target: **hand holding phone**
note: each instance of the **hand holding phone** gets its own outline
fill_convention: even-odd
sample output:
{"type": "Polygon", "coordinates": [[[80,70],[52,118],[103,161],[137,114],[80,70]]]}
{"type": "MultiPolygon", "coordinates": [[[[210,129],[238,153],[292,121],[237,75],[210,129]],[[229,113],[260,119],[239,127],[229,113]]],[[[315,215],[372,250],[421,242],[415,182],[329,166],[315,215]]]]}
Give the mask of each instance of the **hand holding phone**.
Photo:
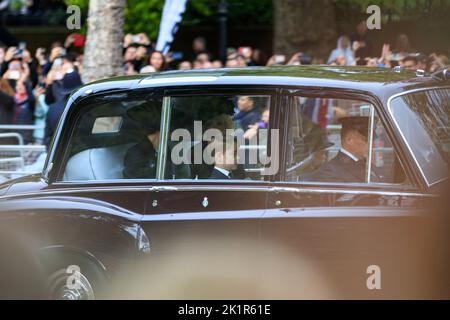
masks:
{"type": "Polygon", "coordinates": [[[286,59],[284,55],[276,55],[275,58],[275,62],[278,64],[283,64],[285,63],[285,59],[286,59]]]}
{"type": "Polygon", "coordinates": [[[133,35],[132,38],[132,42],[135,43],[140,43],[141,39],[142,38],[138,35],[133,35]]]}

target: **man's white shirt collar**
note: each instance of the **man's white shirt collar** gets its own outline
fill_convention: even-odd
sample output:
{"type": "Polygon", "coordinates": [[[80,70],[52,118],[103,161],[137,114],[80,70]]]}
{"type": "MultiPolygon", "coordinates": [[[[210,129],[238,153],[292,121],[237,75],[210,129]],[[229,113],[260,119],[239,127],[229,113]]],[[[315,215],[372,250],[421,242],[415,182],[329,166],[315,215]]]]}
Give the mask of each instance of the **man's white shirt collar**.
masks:
{"type": "Polygon", "coordinates": [[[351,158],[351,159],[355,161],[359,161],[360,160],[351,153],[342,147],[341,146],[340,152],[344,153],[346,155],[351,158]]]}
{"type": "Polygon", "coordinates": [[[214,169],[218,170],[220,172],[225,175],[225,176],[230,177],[230,171],[226,170],[227,169],[220,168],[215,166],[214,169]]]}

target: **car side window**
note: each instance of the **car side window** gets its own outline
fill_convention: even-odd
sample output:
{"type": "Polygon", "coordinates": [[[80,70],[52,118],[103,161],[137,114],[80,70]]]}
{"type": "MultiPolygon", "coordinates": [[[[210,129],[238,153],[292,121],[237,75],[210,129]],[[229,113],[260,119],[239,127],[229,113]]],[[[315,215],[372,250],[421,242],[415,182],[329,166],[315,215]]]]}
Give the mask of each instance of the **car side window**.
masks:
{"type": "Polygon", "coordinates": [[[269,122],[270,96],[258,95],[191,95],[189,96],[176,96],[170,97],[170,121],[167,147],[167,158],[164,175],[166,179],[187,179],[200,180],[204,179],[225,180],[264,180],[264,168],[267,163],[266,156],[269,122]]]}
{"type": "Polygon", "coordinates": [[[405,183],[406,177],[395,150],[379,117],[371,104],[362,101],[321,97],[304,97],[294,96],[289,108],[287,152],[285,179],[287,181],[347,183],[405,183]]]}
{"type": "Polygon", "coordinates": [[[151,99],[147,98],[141,98],[125,99],[101,102],[95,101],[95,106],[86,106],[87,110],[77,121],[74,132],[68,144],[68,153],[66,157],[64,170],[59,180],[64,181],[80,181],[128,179],[156,179],[157,162],[161,117],[162,99],[151,99]]]}

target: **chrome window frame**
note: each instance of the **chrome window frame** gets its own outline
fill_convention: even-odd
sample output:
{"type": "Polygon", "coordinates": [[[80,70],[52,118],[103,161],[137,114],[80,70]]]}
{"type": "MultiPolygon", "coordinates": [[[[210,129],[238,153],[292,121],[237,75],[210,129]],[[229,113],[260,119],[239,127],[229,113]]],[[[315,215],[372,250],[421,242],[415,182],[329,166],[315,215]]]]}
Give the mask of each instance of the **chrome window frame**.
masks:
{"type": "Polygon", "coordinates": [[[171,96],[164,96],[162,103],[162,109],[160,129],[160,144],[158,149],[157,164],[156,176],[156,180],[164,180],[165,174],[165,170],[167,159],[167,147],[169,135],[169,130],[171,114],[171,96]]]}
{"type": "Polygon", "coordinates": [[[369,129],[368,136],[368,152],[366,164],[366,177],[365,179],[367,184],[371,184],[371,180],[372,160],[371,162],[373,152],[372,151],[373,144],[374,126],[374,122],[375,112],[374,107],[371,103],[370,108],[369,120],[368,131],[369,129]]]}
{"type": "MultiPolygon", "coordinates": [[[[427,193],[421,193],[414,191],[391,191],[372,189],[365,190],[343,189],[335,188],[331,185],[327,186],[320,186],[315,189],[306,187],[314,187],[314,185],[304,185],[296,187],[288,185],[271,184],[247,186],[233,184],[229,186],[221,185],[181,185],[169,186],[165,185],[145,186],[119,186],[115,185],[105,186],[100,186],[89,188],[77,186],[73,187],[68,187],[73,183],[64,183],[68,188],[56,189],[46,189],[35,192],[25,192],[9,195],[0,196],[0,200],[5,199],[11,199],[27,197],[37,197],[51,195],[59,195],[79,193],[104,192],[134,192],[138,191],[161,192],[191,192],[195,191],[234,192],[267,192],[276,194],[283,193],[312,194],[341,194],[364,195],[385,196],[408,197],[435,198],[439,195],[427,193]]],[[[210,180],[213,182],[220,182],[220,180],[210,180]]]]}
{"type": "MultiPolygon", "coordinates": [[[[228,184],[236,183],[251,184],[255,183],[257,184],[266,185],[271,181],[267,180],[262,181],[256,180],[235,180],[227,181],[212,179],[203,180],[189,179],[165,179],[165,173],[167,158],[167,148],[170,131],[171,109],[172,111],[171,98],[175,96],[170,90],[164,93],[162,99],[160,125],[160,143],[158,151],[156,175],[154,179],[118,179],[96,180],[74,180],[66,181],[55,179],[50,183],[56,187],[61,186],[66,187],[72,185],[78,185],[82,184],[91,185],[101,184],[118,185],[132,183],[156,183],[160,182],[167,183],[171,183],[175,181],[202,184],[206,181],[211,182],[218,182],[228,184]]],[[[49,176],[53,166],[53,160],[55,157],[57,147],[51,146],[51,154],[48,154],[44,167],[42,177],[45,182],[49,183],[50,179],[49,176]],[[51,158],[52,162],[49,162],[51,158]]],[[[54,136],[53,144],[57,146],[62,134],[62,128],[65,124],[68,112],[71,108],[65,108],[54,136]]],[[[270,93],[258,94],[258,96],[270,97],[270,102],[277,100],[272,98],[278,94],[275,91],[271,90],[275,92],[270,93]]],[[[223,93],[218,92],[215,87],[204,87],[213,91],[217,95],[222,95],[223,93]]],[[[76,103],[71,96],[68,104],[76,103]]],[[[244,92],[249,87],[244,87],[237,90],[244,92]]],[[[266,87],[262,90],[266,91],[266,87]]],[[[99,96],[103,96],[102,92],[99,96]]],[[[128,89],[123,92],[128,92],[128,89]]],[[[125,188],[130,189],[130,187],[125,188]]]]}
{"type": "MultiPolygon", "coordinates": [[[[213,182],[216,181],[223,182],[223,180],[209,179],[165,179],[165,173],[167,158],[167,149],[169,138],[170,128],[170,124],[172,113],[171,114],[172,109],[171,100],[172,97],[184,96],[183,94],[179,95],[169,91],[164,94],[162,105],[161,126],[160,124],[161,134],[160,139],[161,143],[158,150],[157,167],[156,178],[151,181],[164,182],[172,182],[174,181],[196,183],[200,184],[209,181],[213,182]]],[[[233,179],[230,182],[267,184],[271,180],[257,180],[233,179]]],[[[270,107],[272,109],[272,103],[275,103],[276,99],[272,97],[278,94],[248,94],[248,96],[255,97],[269,97],[270,107]]],[[[257,168],[247,172],[263,172],[264,168],[257,168]]],[[[216,88],[208,88],[213,90],[213,95],[217,95],[220,96],[224,94],[214,90],[216,88]]],[[[249,88],[244,88],[238,91],[244,92],[249,88]]],[[[246,94],[238,94],[234,96],[243,96],[246,94]]],[[[262,147],[268,148],[268,145],[262,147]]],[[[130,181],[126,179],[122,179],[125,181],[130,181]]],[[[205,96],[209,96],[206,93],[205,96]]]]}
{"type": "MultiPolygon", "coordinates": [[[[346,98],[338,97],[333,99],[349,100],[368,103],[369,111],[368,119],[369,117],[368,134],[367,140],[368,144],[368,159],[372,158],[373,150],[372,152],[374,135],[375,116],[381,117],[381,110],[377,110],[377,106],[376,103],[356,97],[346,98]]],[[[401,186],[403,183],[387,183],[371,182],[371,177],[372,165],[371,161],[366,161],[366,166],[364,180],[364,185],[378,185],[397,186],[401,186]]],[[[318,183],[319,185],[329,182],[306,181],[299,181],[295,182],[291,181],[280,181],[283,183],[301,183],[299,184],[308,183],[318,183]]],[[[350,186],[354,184],[353,182],[334,182],[334,184],[341,186],[350,186]]],[[[291,96],[300,97],[306,97],[306,95],[298,94],[295,93],[291,96]]],[[[405,173],[407,175],[406,171],[402,165],[402,169],[405,173]]],[[[385,123],[383,123],[383,127],[387,127],[385,123]]],[[[379,106],[380,109],[383,106],[379,106]]],[[[394,150],[396,149],[394,145],[394,150]]]]}

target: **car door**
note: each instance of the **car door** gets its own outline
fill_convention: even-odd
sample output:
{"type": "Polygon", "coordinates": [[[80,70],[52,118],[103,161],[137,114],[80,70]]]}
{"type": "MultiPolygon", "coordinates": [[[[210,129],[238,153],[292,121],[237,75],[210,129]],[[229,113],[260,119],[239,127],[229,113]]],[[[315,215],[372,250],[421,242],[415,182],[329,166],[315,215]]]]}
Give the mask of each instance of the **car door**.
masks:
{"type": "Polygon", "coordinates": [[[135,255],[137,251],[145,248],[137,246],[138,240],[140,219],[145,214],[149,191],[156,179],[156,172],[149,164],[149,170],[135,175],[125,176],[124,164],[134,160],[129,154],[145,141],[145,133],[135,118],[135,113],[147,108],[158,110],[162,108],[161,99],[150,97],[148,93],[127,92],[94,95],[85,99],[78,104],[70,108],[50,159],[53,163],[48,187],[42,191],[36,204],[40,208],[46,203],[45,214],[49,215],[48,219],[39,219],[52,229],[55,244],[80,248],[96,254],[105,255],[114,265],[116,261],[135,255]]]}
{"type": "MultiPolygon", "coordinates": [[[[416,277],[419,271],[412,268],[419,259],[412,250],[424,239],[421,230],[423,208],[432,198],[422,194],[407,175],[397,151],[392,142],[391,135],[374,106],[358,97],[343,99],[331,92],[327,93],[322,92],[318,95],[304,96],[291,95],[289,104],[285,106],[286,137],[282,173],[273,184],[268,200],[268,208],[263,217],[261,229],[263,243],[276,244],[280,251],[289,251],[291,269],[296,270],[292,274],[289,289],[298,293],[300,297],[317,297],[317,291],[321,297],[348,298],[379,297],[381,293],[377,290],[370,290],[367,280],[372,269],[383,273],[383,297],[396,297],[417,294],[417,287],[411,286],[410,280],[413,273],[416,277]],[[336,119],[354,117],[368,117],[368,148],[366,157],[373,160],[368,162],[359,182],[346,182],[347,176],[342,176],[342,181],[334,179],[327,180],[320,176],[321,168],[340,153],[347,138],[341,136],[344,127],[336,119]],[[376,179],[371,171],[378,173],[376,179]]],[[[344,173],[353,176],[356,171],[344,173]]]]}
{"type": "Polygon", "coordinates": [[[66,118],[52,156],[52,164],[50,189],[57,193],[62,193],[69,196],[77,196],[103,201],[105,205],[109,204],[124,212],[134,213],[139,216],[145,213],[148,189],[156,179],[156,163],[149,163],[149,170],[136,172],[126,171],[132,166],[138,166],[133,151],[139,150],[140,145],[147,143],[146,134],[149,126],[153,126],[159,131],[159,118],[150,124],[142,125],[148,118],[141,119],[141,114],[161,115],[162,98],[154,93],[125,91],[117,93],[94,95],[83,100],[71,108],[66,118]]]}
{"type": "Polygon", "coordinates": [[[180,91],[174,90],[167,92],[163,104],[163,125],[158,163],[158,180],[150,190],[146,214],[142,221],[142,225],[149,239],[151,248],[151,258],[175,251],[190,252],[197,257],[209,252],[221,252],[225,264],[253,250],[259,238],[260,219],[265,211],[268,192],[272,173],[259,161],[260,151],[265,153],[269,144],[270,130],[276,128],[274,111],[276,104],[276,92],[272,90],[253,88],[240,88],[228,89],[214,87],[180,91]],[[229,162],[222,155],[233,149],[238,163],[234,166],[228,166],[229,162]],[[250,135],[264,129],[269,136],[258,135],[255,141],[242,137],[246,133],[250,135]],[[216,143],[220,143],[220,148],[214,150],[208,163],[207,152],[216,143]],[[180,150],[184,147],[184,153],[180,157],[187,161],[175,165],[180,150]],[[257,152],[257,161],[249,160],[251,152],[257,152]],[[227,138],[236,142],[236,147],[229,147],[227,138]],[[238,121],[240,112],[245,109],[244,120],[238,121]],[[223,134],[223,138],[213,137],[214,133],[223,134]],[[220,156],[218,150],[226,150],[220,156]],[[231,172],[229,176],[225,175],[227,171],[231,172]],[[235,255],[230,260],[230,254],[235,255]]]}

